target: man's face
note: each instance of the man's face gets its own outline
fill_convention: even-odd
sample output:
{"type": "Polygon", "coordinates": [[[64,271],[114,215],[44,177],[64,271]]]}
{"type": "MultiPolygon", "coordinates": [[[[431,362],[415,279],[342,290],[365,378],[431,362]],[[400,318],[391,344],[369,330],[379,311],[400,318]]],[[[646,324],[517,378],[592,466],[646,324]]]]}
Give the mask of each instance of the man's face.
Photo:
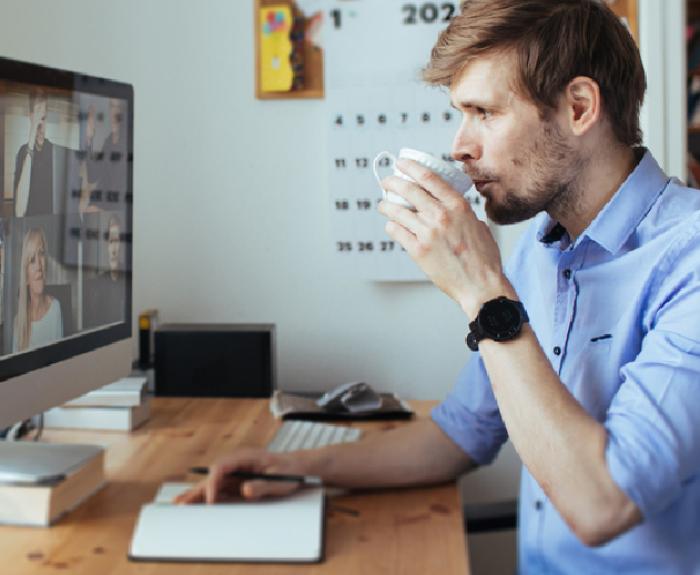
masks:
{"type": "Polygon", "coordinates": [[[543,119],[535,105],[515,91],[515,69],[513,56],[509,54],[493,54],[478,57],[466,67],[453,83],[450,90],[453,105],[463,113],[461,125],[454,139],[452,153],[455,159],[463,162],[465,172],[469,174],[479,192],[485,199],[485,208],[488,215],[495,223],[506,224],[527,220],[543,210],[547,211],[558,202],[565,203],[576,199],[575,182],[581,170],[582,161],[579,153],[565,137],[558,121],[557,111],[552,111],[550,119],[543,119]]]}
{"type": "Polygon", "coordinates": [[[47,104],[46,100],[37,100],[34,105],[33,114],[36,127],[35,146],[40,149],[43,145],[45,140],[45,133],[47,109],[47,104]]]}
{"type": "Polygon", "coordinates": [[[119,267],[120,236],[120,228],[116,225],[112,225],[109,227],[108,240],[108,245],[109,267],[112,272],[118,271],[119,267]]]}

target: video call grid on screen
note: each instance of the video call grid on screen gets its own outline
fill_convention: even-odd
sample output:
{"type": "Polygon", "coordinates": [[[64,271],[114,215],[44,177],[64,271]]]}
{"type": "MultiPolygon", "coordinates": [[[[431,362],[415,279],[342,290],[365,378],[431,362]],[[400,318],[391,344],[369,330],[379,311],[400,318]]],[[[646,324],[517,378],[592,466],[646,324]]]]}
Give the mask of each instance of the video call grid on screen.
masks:
{"type": "Polygon", "coordinates": [[[0,229],[0,357],[36,349],[100,328],[130,321],[131,228],[131,160],[132,138],[129,132],[129,99],[48,85],[0,80],[0,169],[2,176],[2,208],[0,229]]]}

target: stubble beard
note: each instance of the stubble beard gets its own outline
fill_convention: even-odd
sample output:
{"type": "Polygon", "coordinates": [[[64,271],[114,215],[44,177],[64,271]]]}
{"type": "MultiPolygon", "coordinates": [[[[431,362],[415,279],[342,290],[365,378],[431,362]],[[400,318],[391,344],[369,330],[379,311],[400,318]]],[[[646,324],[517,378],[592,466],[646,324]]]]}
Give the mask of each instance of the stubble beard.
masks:
{"type": "Polygon", "coordinates": [[[580,208],[580,196],[579,177],[586,163],[580,152],[568,144],[554,121],[546,121],[540,133],[529,148],[518,158],[512,161],[515,166],[530,167],[531,181],[524,194],[511,189],[506,190],[503,198],[497,202],[491,197],[487,197],[485,211],[490,219],[499,225],[507,225],[526,221],[544,210],[558,220],[557,214],[577,212],[580,208]]]}

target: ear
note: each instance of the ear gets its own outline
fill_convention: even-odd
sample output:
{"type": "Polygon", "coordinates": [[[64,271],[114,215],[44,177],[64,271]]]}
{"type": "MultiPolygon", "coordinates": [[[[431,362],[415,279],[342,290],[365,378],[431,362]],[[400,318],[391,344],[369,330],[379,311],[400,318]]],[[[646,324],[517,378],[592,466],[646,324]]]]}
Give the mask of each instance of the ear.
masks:
{"type": "Polygon", "coordinates": [[[578,76],[570,81],[564,92],[564,104],[566,108],[566,116],[572,133],[576,136],[581,136],[585,134],[600,121],[602,104],[599,85],[595,80],[584,76],[578,76]]]}

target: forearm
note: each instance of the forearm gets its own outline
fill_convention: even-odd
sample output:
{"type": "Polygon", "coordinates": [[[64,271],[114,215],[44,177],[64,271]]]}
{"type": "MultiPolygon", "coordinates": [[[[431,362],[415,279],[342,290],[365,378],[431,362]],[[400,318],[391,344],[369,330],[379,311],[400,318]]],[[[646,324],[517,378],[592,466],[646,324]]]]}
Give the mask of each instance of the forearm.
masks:
{"type": "Polygon", "coordinates": [[[354,487],[377,488],[381,487],[434,484],[455,479],[458,475],[474,466],[468,456],[442,432],[431,419],[422,419],[410,424],[386,431],[368,434],[363,440],[353,443],[331,446],[298,454],[306,473],[321,476],[327,484],[344,487],[354,487]]]}
{"type": "Polygon", "coordinates": [[[585,543],[598,544],[628,529],[641,518],[637,509],[612,479],[607,466],[605,455],[607,436],[604,426],[590,417],[562,383],[541,348],[532,330],[526,324],[520,337],[510,342],[497,342],[486,340],[480,343],[480,350],[509,436],[525,465],[566,521],[585,543]]]}

